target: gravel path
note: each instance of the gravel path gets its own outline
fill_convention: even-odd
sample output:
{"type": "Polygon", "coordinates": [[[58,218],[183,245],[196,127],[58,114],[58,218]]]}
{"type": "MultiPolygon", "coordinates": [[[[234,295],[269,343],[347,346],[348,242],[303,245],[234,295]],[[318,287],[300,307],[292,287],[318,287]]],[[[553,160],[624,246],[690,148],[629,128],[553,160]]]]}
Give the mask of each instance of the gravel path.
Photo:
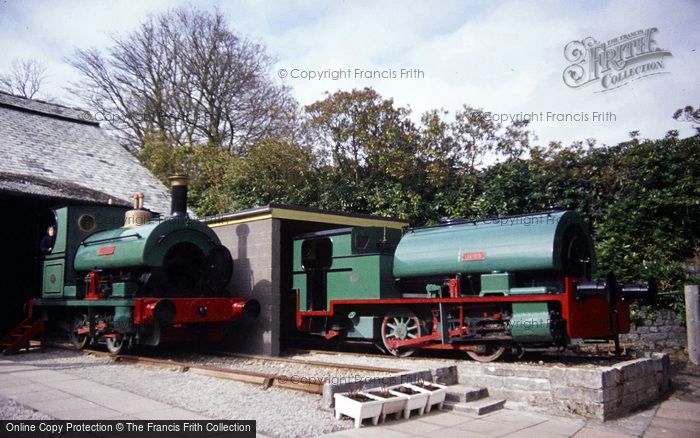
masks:
{"type": "MultiPolygon", "coordinates": [[[[170,370],[130,364],[118,364],[105,357],[95,357],[62,350],[48,350],[44,353],[31,353],[10,357],[15,362],[46,367],[53,370],[67,373],[196,412],[213,419],[257,419],[257,430],[261,433],[276,437],[310,437],[351,428],[353,423],[349,420],[336,421],[332,412],[320,410],[321,395],[272,388],[265,390],[255,385],[213,378],[205,376],[179,372],[175,369],[170,370]]],[[[15,409],[25,409],[0,400],[2,418],[17,418],[21,413],[13,414],[15,409]]]]}
{"type": "Polygon", "coordinates": [[[20,404],[11,399],[0,396],[0,419],[23,420],[50,420],[54,418],[20,404]]]}

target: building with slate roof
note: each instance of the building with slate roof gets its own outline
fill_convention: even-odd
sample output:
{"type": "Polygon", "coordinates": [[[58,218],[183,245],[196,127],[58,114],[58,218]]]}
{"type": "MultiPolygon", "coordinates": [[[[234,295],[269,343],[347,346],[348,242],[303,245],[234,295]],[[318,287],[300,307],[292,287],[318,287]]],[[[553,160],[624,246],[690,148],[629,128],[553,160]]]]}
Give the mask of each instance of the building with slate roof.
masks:
{"type": "Polygon", "coordinates": [[[39,291],[41,277],[39,243],[48,225],[54,222],[52,208],[71,203],[78,203],[130,205],[129,195],[140,192],[145,194],[145,207],[157,213],[170,214],[169,190],[115,140],[108,135],[86,112],[56,104],[24,98],[0,92],[0,239],[4,253],[0,265],[0,293],[3,304],[0,308],[0,334],[8,330],[22,318],[22,305],[39,291]]]}
{"type": "Polygon", "coordinates": [[[169,194],[165,186],[140,164],[138,160],[105,132],[97,122],[92,121],[89,113],[79,110],[41,101],[28,99],[0,92],[0,149],[2,156],[0,163],[0,194],[13,194],[26,198],[54,199],[58,201],[105,203],[109,200],[118,204],[129,204],[129,195],[138,192],[145,193],[145,207],[153,211],[167,214],[169,210],[169,194]]]}

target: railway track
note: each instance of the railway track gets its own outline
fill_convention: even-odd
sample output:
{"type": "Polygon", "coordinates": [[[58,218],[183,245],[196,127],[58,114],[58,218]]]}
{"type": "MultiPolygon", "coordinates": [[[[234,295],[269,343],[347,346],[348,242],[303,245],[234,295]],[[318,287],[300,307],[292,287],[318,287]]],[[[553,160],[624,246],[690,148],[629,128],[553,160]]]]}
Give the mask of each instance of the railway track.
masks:
{"type": "MultiPolygon", "coordinates": [[[[533,349],[529,352],[536,354],[534,361],[543,363],[553,363],[564,362],[568,363],[587,362],[592,359],[601,360],[614,359],[614,344],[586,344],[574,347],[565,353],[549,350],[538,351],[533,349]]],[[[310,348],[302,348],[286,347],[285,352],[302,355],[309,354],[331,356],[336,356],[340,354],[344,356],[365,358],[369,357],[386,358],[391,358],[392,356],[376,351],[372,351],[368,346],[367,351],[358,352],[354,351],[341,351],[310,348]]],[[[460,361],[472,362],[466,355],[453,352],[434,352],[430,355],[422,354],[418,354],[397,359],[397,361],[420,361],[443,362],[453,364],[460,361]]],[[[632,345],[628,343],[620,343],[622,353],[619,359],[633,358],[632,345]]],[[[527,363],[527,361],[513,356],[502,360],[502,362],[527,363]]]]}
{"type": "MultiPolygon", "coordinates": [[[[285,351],[294,354],[314,354],[331,356],[335,356],[341,354],[344,356],[359,357],[365,357],[392,358],[393,356],[377,351],[358,352],[348,351],[341,351],[343,352],[309,348],[293,348],[285,348],[285,351]]],[[[453,362],[456,360],[467,360],[466,357],[467,356],[452,354],[447,358],[444,352],[441,356],[435,353],[432,355],[418,355],[402,357],[396,360],[402,361],[406,360],[411,361],[421,360],[440,361],[448,361],[453,362]]]]}
{"type": "MultiPolygon", "coordinates": [[[[124,363],[168,369],[176,369],[181,372],[194,374],[258,385],[265,389],[273,387],[290,390],[319,394],[323,394],[324,379],[316,377],[290,379],[284,375],[218,367],[199,364],[195,362],[186,362],[142,356],[125,354],[113,355],[104,351],[88,349],[79,350],[65,345],[57,344],[49,344],[48,347],[60,349],[98,357],[106,357],[117,363],[124,363]]],[[[404,369],[357,365],[317,361],[229,353],[217,351],[212,353],[221,356],[286,363],[304,366],[319,367],[333,369],[342,369],[367,372],[378,372],[390,374],[405,371],[404,369]]]]}

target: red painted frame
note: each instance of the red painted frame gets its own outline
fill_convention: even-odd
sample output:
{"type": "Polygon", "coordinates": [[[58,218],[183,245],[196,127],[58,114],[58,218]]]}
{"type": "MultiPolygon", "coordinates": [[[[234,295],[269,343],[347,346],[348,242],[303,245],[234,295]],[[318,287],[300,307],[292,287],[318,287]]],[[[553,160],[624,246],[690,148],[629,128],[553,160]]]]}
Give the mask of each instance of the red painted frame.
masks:
{"type": "MultiPolygon", "coordinates": [[[[572,339],[612,338],[618,333],[628,333],[630,329],[630,318],[629,303],[621,300],[619,292],[614,313],[606,297],[597,297],[575,300],[575,283],[577,279],[566,277],[564,283],[564,293],[541,295],[469,297],[454,297],[453,285],[450,289],[451,298],[416,298],[384,299],[330,300],[330,310],[316,311],[299,311],[299,293],[296,294],[296,328],[303,332],[310,332],[310,319],[314,317],[331,317],[335,315],[335,307],[344,305],[363,306],[409,305],[424,304],[437,305],[442,303],[459,305],[482,304],[544,302],[559,302],[562,313],[562,318],[566,323],[567,336],[572,339]]],[[[430,335],[407,341],[401,341],[401,346],[436,349],[470,349],[469,345],[460,345],[433,343],[441,338],[435,331],[430,335]]],[[[450,336],[462,335],[462,329],[450,330],[450,336]]]]}
{"type": "Polygon", "coordinates": [[[241,298],[138,298],[134,300],[134,311],[133,320],[135,325],[151,325],[155,323],[155,319],[153,314],[156,304],[162,301],[167,301],[173,303],[176,310],[173,324],[229,322],[239,320],[243,317],[243,309],[247,299],[241,298]],[[201,307],[206,308],[206,312],[203,316],[199,311],[201,307]]]}

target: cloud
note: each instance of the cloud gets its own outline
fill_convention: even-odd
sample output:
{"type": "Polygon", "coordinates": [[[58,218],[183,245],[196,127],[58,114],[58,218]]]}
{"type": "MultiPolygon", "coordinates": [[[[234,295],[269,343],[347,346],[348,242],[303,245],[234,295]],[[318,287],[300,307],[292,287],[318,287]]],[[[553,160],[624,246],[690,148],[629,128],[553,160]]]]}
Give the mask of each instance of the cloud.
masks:
{"type": "MultiPolygon", "coordinates": [[[[323,92],[371,86],[398,104],[410,106],[417,118],[422,111],[442,107],[453,112],[465,104],[507,114],[548,112],[566,114],[612,113],[612,121],[539,121],[531,124],[542,144],[552,140],[572,141],[592,137],[608,144],[626,140],[629,131],[640,130],[643,137],[662,137],[668,129],[679,129],[688,136],[692,129],[671,119],[672,111],[688,104],[699,105],[700,83],[694,79],[700,65],[696,44],[700,39],[700,6],[690,0],[673,2],[637,1],[578,3],[545,1],[534,5],[524,2],[397,2],[267,2],[245,0],[196,4],[200,8],[216,7],[228,16],[233,29],[265,45],[277,60],[272,73],[275,80],[290,86],[300,104],[309,104],[323,97],[323,92]],[[562,51],[567,42],[591,36],[601,41],[648,27],[658,27],[657,43],[674,54],[665,60],[669,74],[645,79],[608,93],[594,93],[592,89],[569,89],[562,81],[562,73],[567,64],[562,51]],[[315,71],[352,69],[386,71],[399,74],[401,68],[416,68],[424,73],[421,78],[310,80],[277,77],[277,69],[315,71]]],[[[132,31],[150,13],[163,11],[179,3],[155,0],[143,2],[116,3],[91,1],[0,3],[0,48],[3,52],[0,69],[6,68],[15,56],[31,56],[46,60],[52,75],[49,93],[68,100],[61,86],[77,76],[61,61],[77,47],[107,47],[110,33],[132,31]]]]}

